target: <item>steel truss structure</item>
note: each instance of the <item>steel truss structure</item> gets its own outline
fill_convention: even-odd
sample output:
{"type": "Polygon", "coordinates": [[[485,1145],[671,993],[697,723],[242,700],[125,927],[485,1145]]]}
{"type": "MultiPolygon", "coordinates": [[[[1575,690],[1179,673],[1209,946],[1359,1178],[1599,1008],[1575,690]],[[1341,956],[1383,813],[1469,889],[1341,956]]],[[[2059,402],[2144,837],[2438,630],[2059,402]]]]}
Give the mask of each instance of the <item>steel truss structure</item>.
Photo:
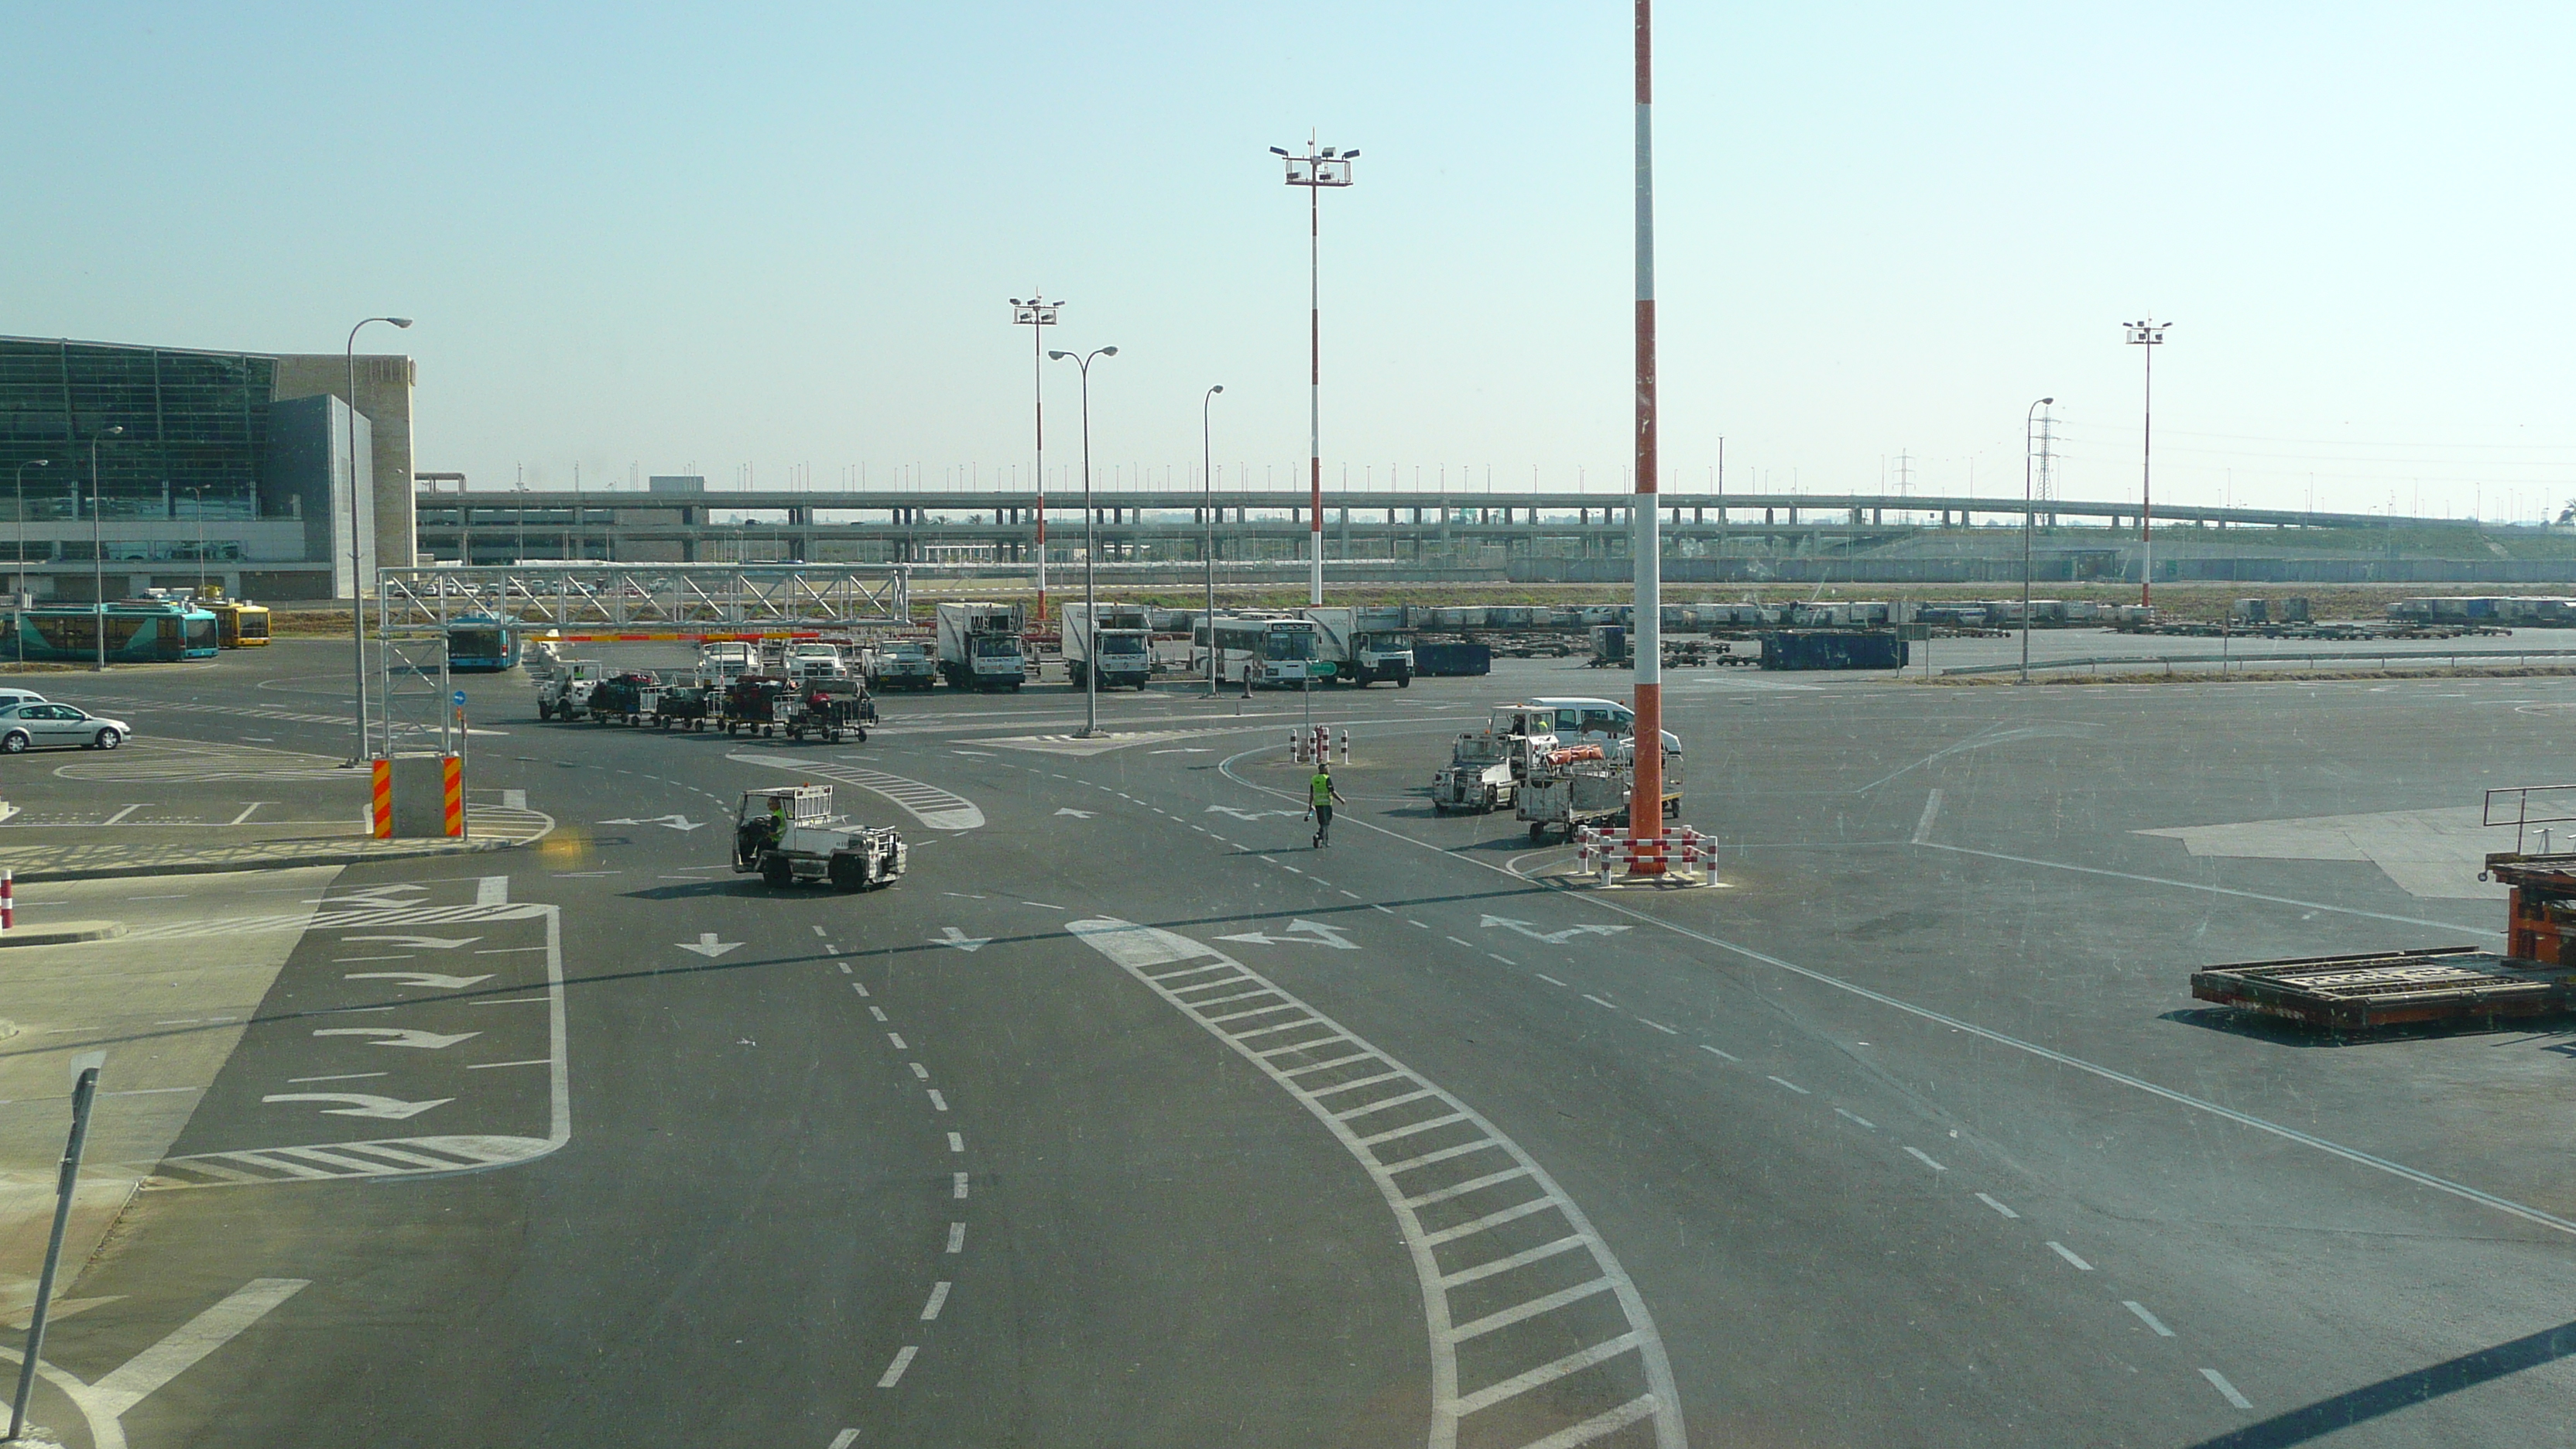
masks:
{"type": "Polygon", "coordinates": [[[378,570],[379,632],[440,627],[467,616],[487,615],[529,627],[635,630],[809,630],[909,623],[908,568],[881,564],[649,564],[569,563],[388,568],[378,570]]]}

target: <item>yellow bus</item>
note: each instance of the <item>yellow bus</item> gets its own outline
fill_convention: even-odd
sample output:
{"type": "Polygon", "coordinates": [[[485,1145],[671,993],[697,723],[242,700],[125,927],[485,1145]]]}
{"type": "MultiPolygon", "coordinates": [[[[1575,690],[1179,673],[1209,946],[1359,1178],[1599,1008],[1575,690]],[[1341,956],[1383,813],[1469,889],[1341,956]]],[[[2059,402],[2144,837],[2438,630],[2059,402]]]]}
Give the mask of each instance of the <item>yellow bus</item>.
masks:
{"type": "Polygon", "coordinates": [[[270,642],[270,611],[267,607],[247,602],[225,600],[209,602],[207,606],[216,616],[220,647],[226,649],[267,646],[270,642]]]}

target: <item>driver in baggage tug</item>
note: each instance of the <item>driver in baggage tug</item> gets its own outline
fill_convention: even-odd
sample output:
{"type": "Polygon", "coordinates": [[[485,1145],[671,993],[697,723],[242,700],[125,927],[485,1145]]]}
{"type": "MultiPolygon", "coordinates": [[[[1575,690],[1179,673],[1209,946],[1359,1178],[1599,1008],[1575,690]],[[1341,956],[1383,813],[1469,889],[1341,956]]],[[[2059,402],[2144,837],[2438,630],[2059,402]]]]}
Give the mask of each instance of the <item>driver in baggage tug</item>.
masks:
{"type": "Polygon", "coordinates": [[[743,822],[737,832],[737,851],[739,860],[747,864],[755,861],[762,850],[775,847],[783,838],[788,826],[784,801],[776,796],[769,799],[769,814],[764,817],[754,817],[743,822]]]}

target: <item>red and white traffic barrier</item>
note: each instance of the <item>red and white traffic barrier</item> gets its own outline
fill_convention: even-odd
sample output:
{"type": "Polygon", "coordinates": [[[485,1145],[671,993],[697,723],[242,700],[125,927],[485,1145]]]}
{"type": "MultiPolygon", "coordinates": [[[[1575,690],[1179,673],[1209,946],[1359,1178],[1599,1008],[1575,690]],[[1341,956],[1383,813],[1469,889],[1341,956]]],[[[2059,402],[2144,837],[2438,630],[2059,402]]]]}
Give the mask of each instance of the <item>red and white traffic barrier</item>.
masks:
{"type": "Polygon", "coordinates": [[[1579,827],[1575,833],[1579,868],[1586,873],[1598,873],[1606,884],[1613,874],[1623,871],[1632,876],[1662,876],[1699,877],[1714,862],[1715,838],[1678,826],[1641,839],[1628,832],[1579,827]]]}
{"type": "Polygon", "coordinates": [[[1298,731],[1291,729],[1288,733],[1288,753],[1292,762],[1304,763],[1306,758],[1302,739],[1298,731]]]}
{"type": "Polygon", "coordinates": [[[0,867],[0,933],[15,928],[14,870],[0,867]]]}
{"type": "Polygon", "coordinates": [[[1345,728],[1339,732],[1338,745],[1338,755],[1340,762],[1347,764],[1350,758],[1350,732],[1345,728]]]}

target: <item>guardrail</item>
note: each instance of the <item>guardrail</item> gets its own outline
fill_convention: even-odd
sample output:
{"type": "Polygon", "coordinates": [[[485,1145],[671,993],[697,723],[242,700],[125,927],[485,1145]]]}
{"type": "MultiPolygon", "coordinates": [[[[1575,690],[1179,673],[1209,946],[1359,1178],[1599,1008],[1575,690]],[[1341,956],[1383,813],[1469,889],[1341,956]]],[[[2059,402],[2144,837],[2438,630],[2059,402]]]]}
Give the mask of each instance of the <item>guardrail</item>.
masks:
{"type": "MultiPolygon", "coordinates": [[[[2215,667],[2225,671],[2262,668],[2279,663],[2332,661],[2349,665],[2375,660],[2382,669],[2393,667],[2390,661],[2417,666],[2446,661],[2449,668],[2465,662],[2484,664],[2541,659],[2576,659],[2576,649],[2534,649],[2526,650],[2361,650],[2333,652],[2112,656],[2030,662],[2031,673],[2097,672],[2103,666],[2163,665],[2168,675],[2177,672],[2176,666],[2215,667]]],[[[2025,666],[2017,662],[1939,669],[1938,677],[2017,673],[2025,666]]]]}

